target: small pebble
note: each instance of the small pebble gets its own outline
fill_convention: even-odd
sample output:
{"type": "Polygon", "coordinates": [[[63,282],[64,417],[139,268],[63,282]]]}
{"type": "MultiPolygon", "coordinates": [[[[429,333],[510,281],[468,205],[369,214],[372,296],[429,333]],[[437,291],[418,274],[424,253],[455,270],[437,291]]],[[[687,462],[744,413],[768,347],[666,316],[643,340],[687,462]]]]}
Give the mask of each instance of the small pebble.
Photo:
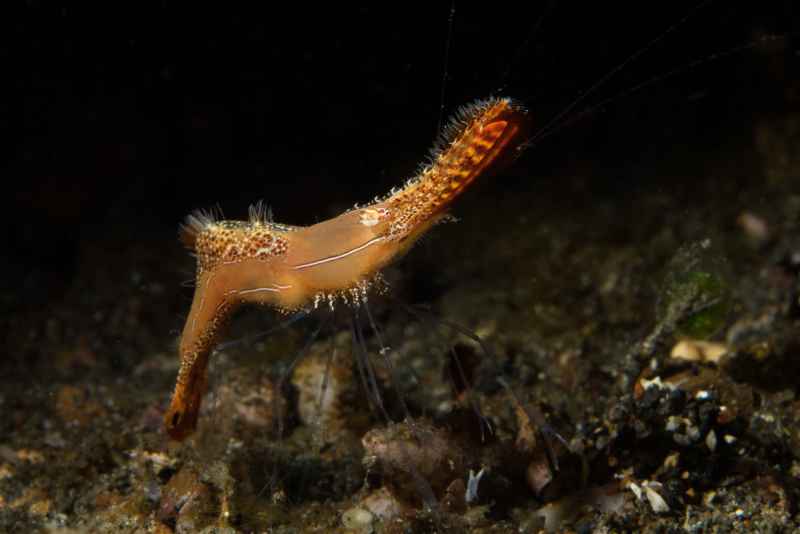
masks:
{"type": "Polygon", "coordinates": [[[728,346],[722,343],[688,339],[683,339],[677,343],[671,350],[670,357],[674,359],[687,361],[718,364],[720,360],[728,351],[728,346]]]}
{"type": "Polygon", "coordinates": [[[715,434],[713,430],[708,432],[705,441],[706,445],[710,451],[714,452],[716,448],[717,443],[717,439],[715,434]]]}
{"type": "Polygon", "coordinates": [[[354,530],[360,534],[371,534],[373,531],[373,523],[374,517],[372,513],[360,507],[355,507],[349,509],[342,513],[341,519],[345,528],[354,530]]]}

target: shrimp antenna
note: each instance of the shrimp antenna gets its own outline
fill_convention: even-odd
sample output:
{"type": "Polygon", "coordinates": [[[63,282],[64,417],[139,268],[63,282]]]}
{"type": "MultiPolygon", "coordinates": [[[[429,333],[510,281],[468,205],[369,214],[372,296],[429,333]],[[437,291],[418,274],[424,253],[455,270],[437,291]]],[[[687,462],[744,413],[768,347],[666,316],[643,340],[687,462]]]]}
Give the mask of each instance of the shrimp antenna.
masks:
{"type": "Polygon", "coordinates": [[[586,90],[578,96],[544,125],[526,144],[534,144],[551,133],[552,128],[558,125],[560,121],[578,105],[604,85],[612,78],[646,53],[680,27],[698,11],[714,0],[704,0],[692,8],[680,19],[669,26],[661,33],[619,63],[596,81],[586,90]]]}
{"type": "Polygon", "coordinates": [[[214,352],[217,353],[241,344],[248,345],[256,342],[267,337],[276,332],[287,328],[293,324],[308,316],[311,313],[307,310],[303,310],[292,315],[287,319],[268,329],[252,335],[247,335],[225,342],[219,344],[214,352]]]}

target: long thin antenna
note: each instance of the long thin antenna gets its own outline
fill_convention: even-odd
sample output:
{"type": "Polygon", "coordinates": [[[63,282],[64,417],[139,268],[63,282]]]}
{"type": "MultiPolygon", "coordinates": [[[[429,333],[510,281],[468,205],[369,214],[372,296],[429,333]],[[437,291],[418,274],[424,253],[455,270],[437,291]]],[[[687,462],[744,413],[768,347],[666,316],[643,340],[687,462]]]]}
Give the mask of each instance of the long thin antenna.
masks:
{"type": "Polygon", "coordinates": [[[354,316],[355,332],[357,336],[365,370],[368,378],[373,389],[375,399],[379,408],[387,423],[391,423],[392,420],[385,407],[381,393],[378,384],[375,371],[370,358],[360,320],[356,309],[354,316]]]}
{"type": "MultiPolygon", "coordinates": [[[[274,398],[279,398],[285,389],[288,380],[297,364],[309,351],[316,340],[320,332],[331,321],[331,315],[327,314],[321,321],[309,337],[304,345],[294,356],[289,366],[280,374],[280,378],[274,385],[274,398]]],[[[277,460],[269,477],[269,479],[258,493],[258,497],[269,487],[274,488],[277,484],[279,473],[279,466],[277,460]]],[[[279,442],[282,441],[285,427],[284,412],[279,409],[277,429],[277,438],[279,442]]],[[[299,319],[302,312],[300,312],[288,320],[292,322],[299,319]]]]}
{"type": "Polygon", "coordinates": [[[526,146],[532,146],[546,138],[558,132],[580,120],[602,109],[606,106],[618,100],[626,98],[662,81],[712,61],[717,61],[763,44],[786,39],[787,35],[766,35],[729,49],[714,52],[675,67],[669,70],[656,75],[578,112],[559,123],[552,126],[547,132],[539,131],[526,142],[526,146]]]}
{"type": "Polygon", "coordinates": [[[219,352],[240,344],[250,344],[264,338],[277,331],[281,330],[302,319],[308,316],[309,312],[304,310],[294,314],[287,319],[268,329],[250,336],[245,336],[222,343],[218,344],[214,352],[215,353],[219,352]]]}
{"type": "Polygon", "coordinates": [[[679,20],[668,27],[660,34],[645,45],[629,56],[595,82],[585,91],[577,97],[543,127],[536,135],[531,138],[530,143],[535,143],[544,136],[549,135],[549,130],[578,105],[604,85],[617,74],[643,55],[685,23],[698,11],[714,0],[704,0],[696,5],[679,20]]]}
{"type": "Polygon", "coordinates": [[[377,417],[383,415],[387,423],[391,421],[384,406],[375,376],[374,371],[370,365],[369,358],[363,337],[363,333],[360,327],[358,315],[358,307],[353,312],[350,323],[353,356],[355,360],[358,372],[364,391],[367,396],[368,404],[373,415],[377,417]]]}
{"type": "Polygon", "coordinates": [[[399,385],[400,383],[395,367],[392,362],[389,353],[392,350],[384,344],[382,335],[373,317],[366,299],[361,303],[366,312],[370,326],[379,344],[379,353],[382,357],[387,368],[390,374],[391,379],[405,418],[409,423],[411,420],[411,414],[399,385]]]}
{"type": "Polygon", "coordinates": [[[315,424],[320,432],[320,443],[324,445],[325,439],[325,434],[326,430],[320,423],[323,417],[323,408],[325,397],[329,383],[330,375],[333,363],[337,355],[336,332],[332,326],[330,336],[331,344],[331,348],[327,357],[325,369],[321,383],[318,398],[316,420],[315,424]]]}
{"type": "Polygon", "coordinates": [[[523,51],[528,49],[530,44],[536,36],[542,26],[544,21],[552,10],[556,0],[550,0],[543,11],[540,14],[537,20],[531,28],[522,43],[517,49],[513,57],[504,70],[500,80],[500,85],[498,89],[498,93],[503,93],[508,82],[508,78],[513,68],[517,66],[523,55],[523,51]]]}
{"type": "Polygon", "coordinates": [[[448,32],[445,45],[443,72],[440,94],[440,112],[436,134],[438,135],[442,131],[444,116],[446,90],[448,75],[450,49],[453,41],[454,19],[456,6],[455,5],[455,0],[452,0],[448,20],[448,32]]]}
{"type": "MultiPolygon", "coordinates": [[[[389,371],[396,392],[403,409],[406,423],[412,435],[417,442],[422,446],[424,437],[411,416],[410,412],[399,388],[399,380],[396,374],[395,367],[392,363],[389,354],[390,349],[384,345],[383,338],[366,300],[361,303],[367,315],[370,326],[379,343],[379,350],[389,371]]],[[[438,503],[430,485],[421,475],[409,457],[402,463],[407,473],[412,477],[419,495],[438,523],[439,519],[438,512],[438,503]]],[[[406,450],[402,445],[398,450],[398,454],[405,456],[406,450]]],[[[357,320],[357,313],[354,312],[354,320],[357,320]]],[[[385,409],[384,413],[390,423],[385,409]]],[[[363,331],[361,337],[363,342],[363,331]]]]}
{"type": "MultiPolygon", "coordinates": [[[[331,318],[328,314],[311,334],[302,348],[294,356],[289,366],[282,372],[281,377],[276,386],[278,395],[283,391],[288,380],[297,364],[309,351],[316,340],[321,330],[327,325],[331,318]]],[[[278,436],[282,436],[284,429],[284,421],[281,411],[281,415],[278,419],[278,436]]]]}

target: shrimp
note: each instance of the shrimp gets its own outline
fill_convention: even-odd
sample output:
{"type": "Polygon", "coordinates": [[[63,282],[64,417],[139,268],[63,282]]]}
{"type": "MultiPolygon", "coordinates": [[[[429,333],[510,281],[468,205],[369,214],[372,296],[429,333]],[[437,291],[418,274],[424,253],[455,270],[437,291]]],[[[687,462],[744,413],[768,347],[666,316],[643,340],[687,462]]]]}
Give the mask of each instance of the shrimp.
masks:
{"type": "Polygon", "coordinates": [[[270,221],[259,207],[251,208],[250,221],[218,221],[203,212],[190,215],[181,230],[181,239],[197,256],[196,286],[193,301],[179,343],[180,366],[173,396],[164,420],[168,434],[174,439],[183,440],[195,430],[202,401],[206,389],[208,360],[218,341],[222,329],[236,308],[245,303],[263,304],[284,312],[312,309],[325,302],[332,308],[337,301],[356,303],[364,301],[370,289],[379,284],[381,270],[401,258],[418,239],[442,219],[453,202],[477,178],[491,171],[508,156],[523,147],[526,110],[509,98],[493,98],[477,102],[462,109],[445,129],[428,165],[402,187],[364,207],[352,209],[338,216],[308,227],[285,226],[270,221]]]}

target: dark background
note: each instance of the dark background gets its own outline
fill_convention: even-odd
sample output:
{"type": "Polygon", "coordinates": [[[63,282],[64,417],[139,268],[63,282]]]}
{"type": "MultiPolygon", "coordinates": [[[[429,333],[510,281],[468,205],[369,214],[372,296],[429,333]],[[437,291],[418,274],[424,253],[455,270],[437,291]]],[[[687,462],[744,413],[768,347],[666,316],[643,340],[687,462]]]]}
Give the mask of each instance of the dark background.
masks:
{"type": "MultiPolygon", "coordinates": [[[[438,127],[451,2],[426,5],[391,3],[381,7],[319,6],[304,3],[277,8],[262,2],[255,8],[170,2],[80,7],[33,1],[13,4],[0,47],[7,90],[2,111],[5,139],[2,176],[12,189],[5,202],[9,240],[6,283],[37,273],[36,289],[50,298],[69,282],[82,241],[173,243],[178,222],[191,210],[219,205],[230,219],[243,217],[249,204],[261,198],[274,208],[278,222],[309,225],[357,202],[365,202],[411,175],[430,147],[438,127]]],[[[548,137],[525,154],[500,187],[478,190],[490,198],[556,186],[535,177],[553,175],[577,161],[606,170],[616,179],[598,185],[599,194],[619,194],[647,179],[624,172],[646,154],[668,152],[673,145],[703,149],[726,131],[752,137],[751,117],[784,112],[792,106],[789,90],[798,79],[797,55],[792,33],[799,26],[792,0],[781,1],[620,3],[614,2],[502,3],[455,6],[444,100],[445,117],[462,104],[497,93],[519,98],[530,108],[536,126],[541,126],[620,63],[688,14],[690,18],[575,108],[575,112],[612,98],[599,109],[548,137]],[[627,90],[697,59],[700,63],[628,95],[627,90]],[[786,36],[777,40],[762,40],[766,33],[786,36]],[[717,52],[725,57],[702,61],[717,52]],[[530,35],[544,12],[540,29],[530,35]]]]}

